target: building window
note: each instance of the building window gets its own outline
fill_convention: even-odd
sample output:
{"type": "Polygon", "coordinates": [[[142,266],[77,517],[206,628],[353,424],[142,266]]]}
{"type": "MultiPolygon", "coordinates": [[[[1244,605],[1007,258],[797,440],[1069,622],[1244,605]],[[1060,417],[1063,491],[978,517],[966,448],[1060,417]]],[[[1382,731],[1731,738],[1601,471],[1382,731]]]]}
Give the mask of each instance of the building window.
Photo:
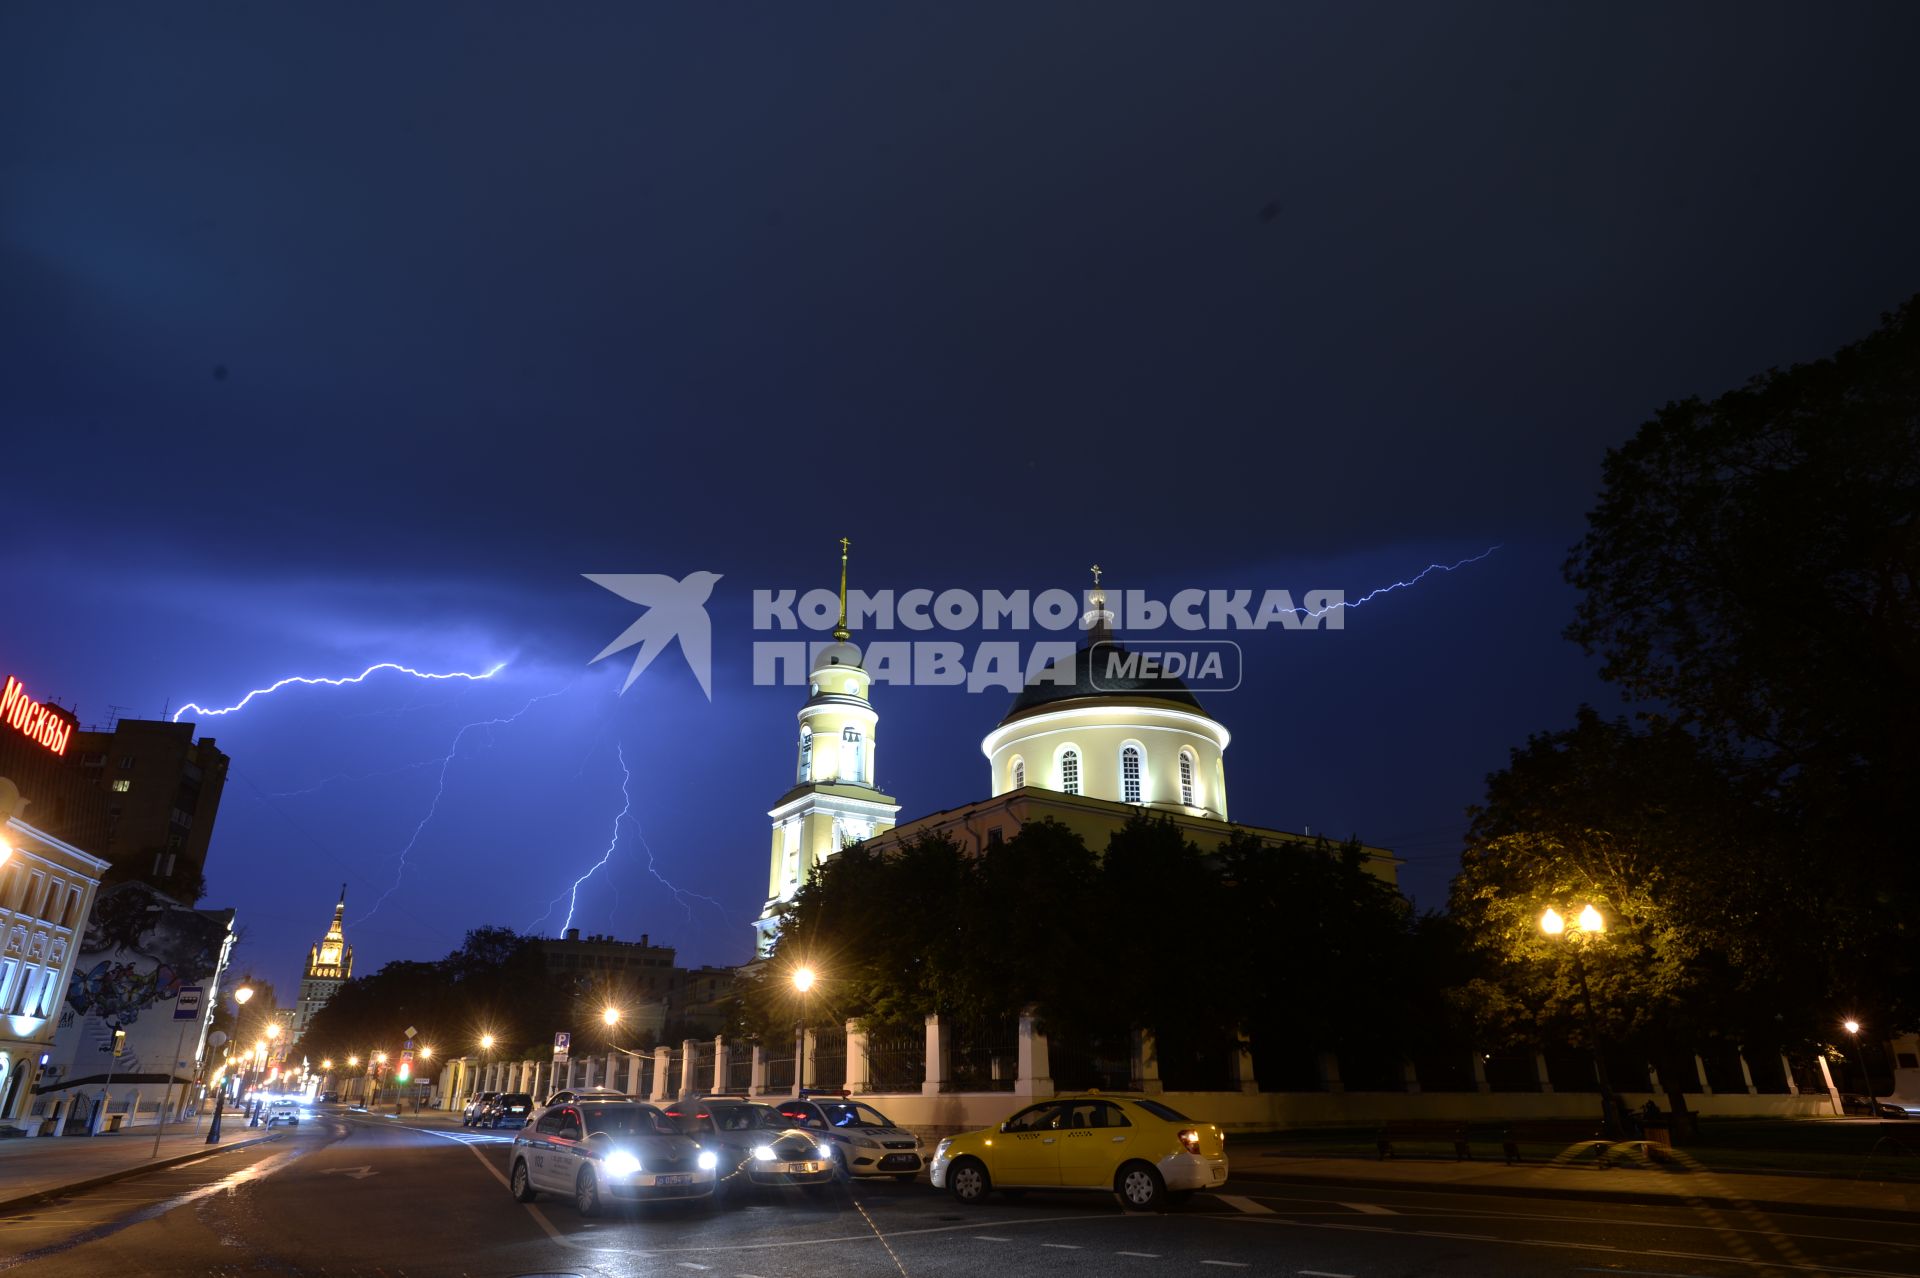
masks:
{"type": "Polygon", "coordinates": [[[118,765],[119,769],[123,771],[131,770],[134,765],[134,756],[130,755],[124,755],[119,758],[118,765]]]}
{"type": "Polygon", "coordinates": [[[1024,787],[1026,783],[1024,759],[1016,756],[1012,762],[1010,773],[1010,788],[1017,789],[1024,787]]]}
{"type": "Polygon", "coordinates": [[[987,832],[987,843],[989,847],[997,847],[1002,845],[1004,841],[1002,828],[997,826],[990,828],[987,832]]]}
{"type": "Polygon", "coordinates": [[[1195,761],[1191,751],[1183,749],[1179,755],[1179,776],[1181,801],[1183,805],[1190,807],[1196,806],[1195,795],[1195,761]]]}
{"type": "Polygon", "coordinates": [[[111,788],[114,792],[123,793],[129,792],[131,788],[131,781],[128,779],[115,779],[111,784],[111,788]]]}
{"type": "Polygon", "coordinates": [[[812,745],[812,732],[808,729],[802,729],[799,746],[798,782],[804,783],[811,779],[813,746],[812,745]]]}
{"type": "Polygon", "coordinates": [[[1129,744],[1121,749],[1121,769],[1123,801],[1136,804],[1142,802],[1142,758],[1141,749],[1137,746],[1129,744]]]}
{"type": "Polygon", "coordinates": [[[840,773],[842,779],[857,782],[865,782],[865,762],[863,734],[857,728],[847,727],[843,732],[842,755],[840,773]]]}
{"type": "Polygon", "coordinates": [[[1062,751],[1059,760],[1059,769],[1062,792],[1077,795],[1081,793],[1080,759],[1078,751],[1070,747],[1062,751]]]}

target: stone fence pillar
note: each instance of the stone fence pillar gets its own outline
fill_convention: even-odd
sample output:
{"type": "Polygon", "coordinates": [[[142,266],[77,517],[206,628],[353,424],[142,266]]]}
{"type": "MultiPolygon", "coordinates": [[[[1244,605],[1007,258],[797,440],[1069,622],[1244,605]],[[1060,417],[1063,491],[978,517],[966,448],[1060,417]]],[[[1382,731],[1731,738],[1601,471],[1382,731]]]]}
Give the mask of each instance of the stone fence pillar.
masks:
{"type": "Polygon", "coordinates": [[[924,1095],[938,1095],[945,1089],[951,1078],[952,1027],[944,1022],[940,1014],[927,1014],[925,1021],[925,1065],[922,1088],[924,1095]]]}
{"type": "Polygon", "coordinates": [[[682,1045],[682,1067],[677,1096],[690,1096],[697,1095],[701,1089],[699,1078],[699,1066],[701,1058],[701,1044],[699,1040],[685,1039],[682,1045]]]}
{"type": "Polygon", "coordinates": [[[1232,1084],[1243,1093],[1257,1093],[1259,1089],[1248,1035],[1242,1031],[1236,1037],[1236,1043],[1229,1060],[1232,1084]]]}
{"type": "Polygon", "coordinates": [[[859,1094],[870,1092],[869,1034],[861,1021],[850,1019],[845,1022],[846,1046],[846,1073],[844,1085],[850,1093],[859,1094]]]}
{"type": "Polygon", "coordinates": [[[669,1096],[671,1065],[671,1048],[665,1045],[660,1045],[655,1048],[654,1057],[654,1076],[650,1099],[657,1102],[667,1100],[669,1096]]]}
{"type": "Polygon", "coordinates": [[[1131,1034],[1131,1080],[1133,1089],[1149,1094],[1159,1093],[1164,1090],[1160,1076],[1156,1035],[1149,1029],[1136,1029],[1131,1034]]]}
{"type": "Polygon", "coordinates": [[[757,1040],[750,1047],[750,1071],[749,1094],[755,1097],[761,1097],[768,1094],[768,1069],[765,1045],[757,1040]]]}
{"type": "Polygon", "coordinates": [[[1014,1095],[1030,1097],[1051,1095],[1055,1089],[1051,1075],[1048,1038],[1037,1025],[1037,1009],[1031,1005],[1023,1008],[1018,1020],[1017,1037],[1017,1073],[1014,1083],[1014,1095]]]}

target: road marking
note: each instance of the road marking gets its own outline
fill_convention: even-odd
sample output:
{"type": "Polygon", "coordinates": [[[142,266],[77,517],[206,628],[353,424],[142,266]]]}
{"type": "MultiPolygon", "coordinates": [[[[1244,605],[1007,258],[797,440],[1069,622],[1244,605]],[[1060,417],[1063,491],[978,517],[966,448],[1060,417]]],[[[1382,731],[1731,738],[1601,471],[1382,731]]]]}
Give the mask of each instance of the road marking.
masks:
{"type": "Polygon", "coordinates": [[[1273,1209],[1265,1206],[1250,1198],[1239,1196],[1221,1194],[1216,1196],[1217,1200],[1226,1203],[1242,1213],[1258,1215],[1267,1215],[1274,1214],[1273,1209]]]}
{"type": "Polygon", "coordinates": [[[1353,1275],[1334,1273],[1327,1271],[1302,1270],[1297,1272],[1303,1278],[1354,1278],[1353,1275]]]}
{"type": "Polygon", "coordinates": [[[1007,1242],[1012,1240],[1005,1237],[998,1236],[976,1235],[976,1239],[981,1241],[998,1242],[1007,1242]]]}
{"type": "Polygon", "coordinates": [[[1393,1209],[1378,1204],[1366,1203],[1353,1203],[1341,1202],[1335,1204],[1363,1214],[1380,1215],[1396,1215],[1401,1214],[1393,1209]]]}
{"type": "Polygon", "coordinates": [[[349,1176],[357,1180],[362,1180],[371,1176],[380,1174],[369,1165],[363,1165],[358,1167],[329,1169],[319,1174],[326,1175],[340,1174],[349,1176]]]}
{"type": "Polygon", "coordinates": [[[1041,1243],[1042,1248],[1073,1250],[1083,1249],[1077,1245],[1046,1243],[1041,1243]]]}
{"type": "Polygon", "coordinates": [[[710,1266],[697,1263],[696,1262],[678,1262],[680,1268],[703,1271],[710,1269],[710,1266]]]}
{"type": "Polygon", "coordinates": [[[1133,1251],[1117,1251],[1116,1255],[1126,1256],[1138,1258],[1160,1258],[1160,1254],[1156,1253],[1148,1253],[1133,1251]]]}
{"type": "Polygon", "coordinates": [[[1242,1262],[1233,1262],[1208,1259],[1199,1261],[1200,1264],[1209,1266],[1224,1267],[1247,1268],[1251,1266],[1248,1263],[1242,1262]]]}

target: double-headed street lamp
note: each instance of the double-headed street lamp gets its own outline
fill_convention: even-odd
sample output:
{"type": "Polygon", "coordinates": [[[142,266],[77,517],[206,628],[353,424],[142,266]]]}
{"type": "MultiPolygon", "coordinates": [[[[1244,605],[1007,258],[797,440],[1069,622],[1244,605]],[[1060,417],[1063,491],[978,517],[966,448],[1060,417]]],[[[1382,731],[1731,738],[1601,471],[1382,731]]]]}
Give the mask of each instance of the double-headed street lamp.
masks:
{"type": "MultiPolygon", "coordinates": [[[[1548,907],[1541,916],[1540,928],[1548,937],[1565,938],[1571,943],[1575,970],[1581,994],[1583,1013],[1594,1063],[1596,1080],[1601,1092],[1604,1130],[1610,1139],[1620,1139],[1625,1133],[1620,1101],[1611,1084],[1600,1039],[1596,1015],[1583,958],[1583,942],[1568,930],[1567,920],[1555,909],[1548,907]]],[[[1606,932],[1605,920],[1593,905],[1583,905],[1576,918],[1579,935],[1596,936],[1606,932]]]]}

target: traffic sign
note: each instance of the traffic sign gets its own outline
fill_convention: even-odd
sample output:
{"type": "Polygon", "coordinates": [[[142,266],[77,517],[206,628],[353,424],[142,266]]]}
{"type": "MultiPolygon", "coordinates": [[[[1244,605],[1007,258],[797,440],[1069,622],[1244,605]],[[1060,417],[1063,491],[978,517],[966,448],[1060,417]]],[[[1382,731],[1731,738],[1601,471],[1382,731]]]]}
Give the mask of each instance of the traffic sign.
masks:
{"type": "Polygon", "coordinates": [[[570,1051],[570,1032],[556,1032],[554,1040],[554,1059],[559,1062],[568,1059],[570,1051]]]}
{"type": "Polygon", "coordinates": [[[172,1019],[185,1021],[197,1019],[201,1013],[203,1004],[204,986],[182,986],[179,991],[172,1019]]]}

